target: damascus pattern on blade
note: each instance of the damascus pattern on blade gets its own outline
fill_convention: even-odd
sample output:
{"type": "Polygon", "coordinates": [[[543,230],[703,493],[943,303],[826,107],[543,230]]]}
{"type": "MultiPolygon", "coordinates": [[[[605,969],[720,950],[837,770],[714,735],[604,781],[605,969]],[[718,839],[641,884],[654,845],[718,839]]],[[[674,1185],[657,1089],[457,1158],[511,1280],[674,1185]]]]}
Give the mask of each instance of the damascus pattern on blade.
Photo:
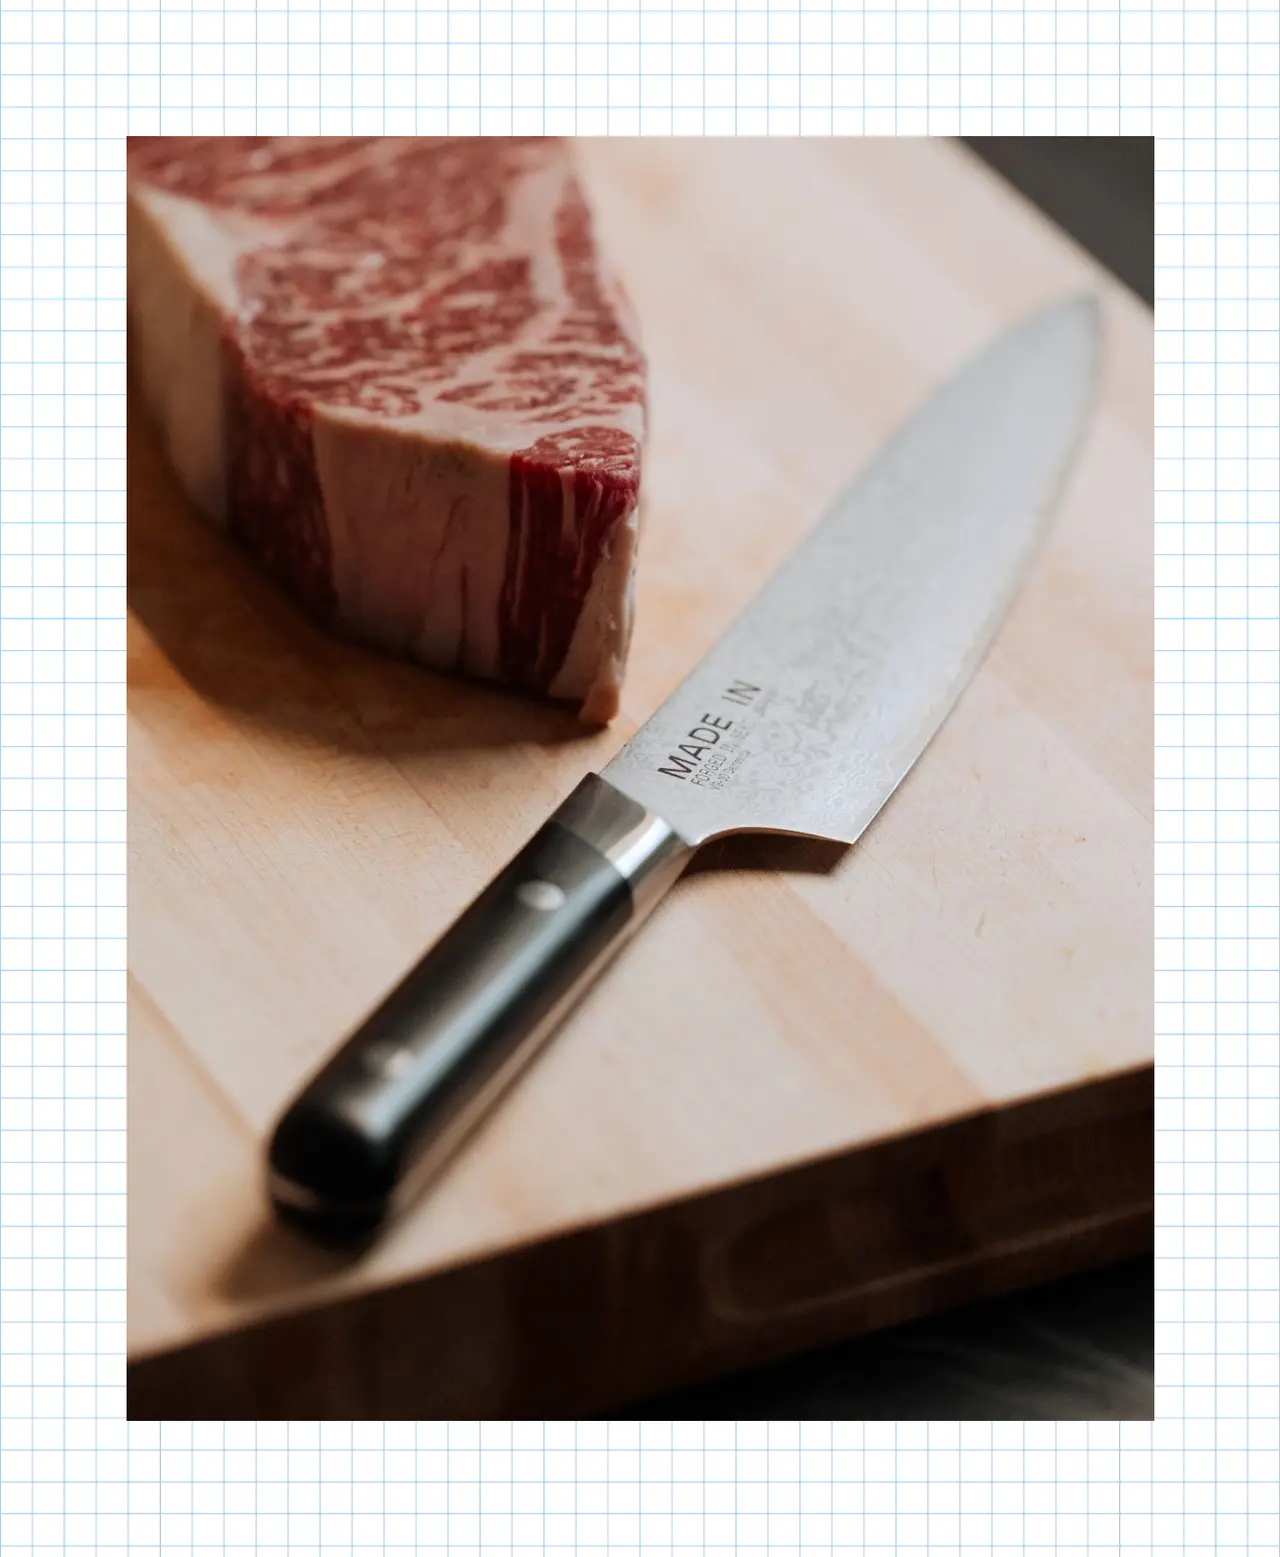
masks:
{"type": "Polygon", "coordinates": [[[1091,397],[1097,328],[1095,304],[1084,300],[1054,307],[1012,331],[956,378],[891,442],[866,474],[849,489],[686,680],[605,769],[605,778],[697,842],[725,832],[756,829],[855,840],[892,792],[948,712],[997,630],[1032,560],[1080,434],[1091,397]]]}

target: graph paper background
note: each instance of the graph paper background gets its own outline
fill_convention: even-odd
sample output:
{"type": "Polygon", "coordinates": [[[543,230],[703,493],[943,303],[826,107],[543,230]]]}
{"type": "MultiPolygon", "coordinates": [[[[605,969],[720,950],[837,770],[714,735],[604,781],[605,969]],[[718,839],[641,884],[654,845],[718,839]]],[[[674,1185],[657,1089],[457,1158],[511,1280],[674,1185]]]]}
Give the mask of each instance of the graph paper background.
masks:
{"type": "Polygon", "coordinates": [[[1279,1471],[1277,1020],[1280,869],[1278,455],[1277,19],[1273,1],[1214,10],[1126,4],[740,7],[687,0],[606,8],[535,3],[216,5],[2,4],[0,338],[2,552],[0,1190],[0,1546],[12,1556],[35,1549],[380,1551],[426,1544],[454,1549],[815,1549],[1275,1551],[1279,1471]],[[124,1424],[125,888],[123,135],[281,131],[1156,134],[1157,145],[1158,891],[1158,1420],[1152,1424],[166,1424],[124,1424]]]}

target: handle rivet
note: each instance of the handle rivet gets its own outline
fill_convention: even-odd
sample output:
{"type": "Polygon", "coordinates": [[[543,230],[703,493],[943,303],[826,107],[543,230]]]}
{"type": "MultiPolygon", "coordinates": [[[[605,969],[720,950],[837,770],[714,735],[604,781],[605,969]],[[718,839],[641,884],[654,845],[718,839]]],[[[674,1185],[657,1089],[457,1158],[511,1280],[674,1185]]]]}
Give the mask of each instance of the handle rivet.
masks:
{"type": "Polygon", "coordinates": [[[411,1052],[403,1046],[388,1040],[373,1043],[364,1053],[362,1057],[365,1066],[370,1072],[392,1078],[403,1072],[407,1067],[412,1057],[411,1052]]]}
{"type": "Polygon", "coordinates": [[[520,884],[516,892],[517,899],[525,906],[543,912],[549,912],[561,906],[565,900],[565,892],[553,883],[544,880],[534,879],[520,884]]]}

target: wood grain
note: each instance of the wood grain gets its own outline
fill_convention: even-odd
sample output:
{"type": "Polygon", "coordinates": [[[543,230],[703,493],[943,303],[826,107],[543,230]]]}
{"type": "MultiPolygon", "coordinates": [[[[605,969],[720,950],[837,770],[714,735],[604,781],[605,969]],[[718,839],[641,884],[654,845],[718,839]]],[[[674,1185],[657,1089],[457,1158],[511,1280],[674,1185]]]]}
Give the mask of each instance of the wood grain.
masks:
{"type": "Polygon", "coordinates": [[[1151,1237],[1151,328],[1149,315],[1045,220],[952,143],[881,141],[582,142],[582,159],[608,239],[644,322],[653,396],[636,635],[619,721],[587,735],[563,712],[396,664],[321,636],[185,505],[145,423],[130,405],[130,889],[129,1310],[131,1416],[501,1415],[599,1409],[656,1388],[1130,1251],[1151,1237]],[[342,1261],[272,1227],[261,1195],[261,1140],[296,1085],[589,769],[598,767],[675,685],[861,462],[965,357],[1038,304],[1086,287],[1103,299],[1107,351],[1099,407],[1043,560],[977,678],[902,789],[854,850],[754,839],[708,851],[423,1204],[362,1259],[342,1261]]]}

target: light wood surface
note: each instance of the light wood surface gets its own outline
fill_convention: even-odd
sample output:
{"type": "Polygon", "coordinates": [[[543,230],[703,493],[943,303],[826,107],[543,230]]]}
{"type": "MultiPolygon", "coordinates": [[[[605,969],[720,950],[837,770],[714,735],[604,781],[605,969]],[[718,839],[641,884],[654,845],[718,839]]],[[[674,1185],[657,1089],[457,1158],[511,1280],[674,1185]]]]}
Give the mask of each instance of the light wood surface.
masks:
{"type": "Polygon", "coordinates": [[[509,1415],[581,1410],[1139,1248],[1150,1237],[1152,336],[1150,314],[1046,221],[953,143],[917,141],[648,141],[581,142],[581,157],[610,247],[638,306],[651,363],[651,411],[636,632],[620,717],[610,731],[586,736],[565,713],[387,661],[320,636],[184,503],[142,416],[130,405],[130,777],[129,1406],[132,1416],[509,1415]],[[971,353],[1035,306],[1085,287],[1104,300],[1105,370],[1100,403],[1045,555],[981,673],[895,798],[852,851],[757,839],[727,845],[681,883],[427,1200],[359,1261],[323,1253],[270,1225],[261,1187],[262,1139],[297,1084],[570,790],[648,716],[883,438],[971,353]]]}

